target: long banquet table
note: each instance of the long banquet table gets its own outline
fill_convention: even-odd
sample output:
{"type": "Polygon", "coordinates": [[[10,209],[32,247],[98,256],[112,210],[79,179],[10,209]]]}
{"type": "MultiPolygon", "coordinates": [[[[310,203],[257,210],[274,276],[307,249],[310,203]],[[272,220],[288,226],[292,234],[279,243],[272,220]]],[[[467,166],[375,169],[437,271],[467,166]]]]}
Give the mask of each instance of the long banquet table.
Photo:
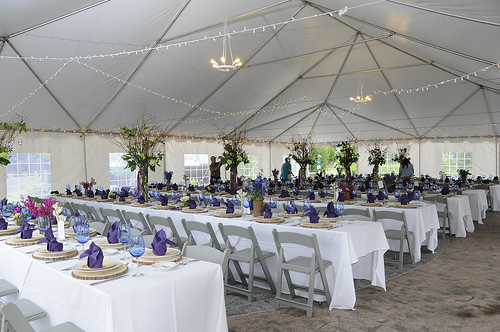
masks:
{"type": "MultiPolygon", "coordinates": [[[[85,204],[93,205],[98,211],[100,207],[124,210],[165,217],[171,217],[177,229],[182,237],[186,235],[181,223],[182,219],[211,223],[221,243],[222,238],[218,229],[219,223],[243,226],[251,226],[254,230],[262,250],[277,252],[272,235],[272,229],[310,234],[315,233],[317,236],[323,259],[332,261],[334,267],[328,267],[326,271],[328,282],[332,296],[331,309],[353,309],[356,301],[355,289],[353,279],[366,279],[371,281],[372,285],[385,289],[384,254],[389,247],[382,226],[378,223],[358,221],[329,230],[319,229],[308,229],[296,226],[296,222],[283,225],[256,223],[252,217],[247,216],[247,220],[240,218],[231,219],[214,217],[213,213],[195,214],[169,210],[157,210],[150,208],[135,207],[128,205],[120,205],[90,201],[84,201],[85,204]]],[[[266,260],[275,283],[277,276],[278,257],[276,255],[266,260]]],[[[308,285],[308,278],[302,274],[297,274],[292,277],[299,284],[308,285]]],[[[236,245],[236,249],[249,247],[249,242],[240,238],[236,245]]],[[[302,248],[292,248],[291,252],[292,256],[305,254],[302,248]]],[[[264,276],[259,264],[257,264],[255,270],[256,275],[264,276]]],[[[321,284],[319,274],[316,278],[316,288],[321,288],[321,284]]],[[[319,301],[325,301],[325,296],[315,295],[315,299],[319,301]]],[[[266,287],[266,284],[257,282],[256,285],[260,287],[266,287]]],[[[70,201],[81,202],[80,200],[66,199],[70,201]]],[[[208,238],[199,243],[208,242],[208,238]]],[[[306,293],[297,292],[301,295],[306,295],[306,293]]],[[[247,268],[242,264],[243,269],[247,268]]]]}
{"type": "Polygon", "coordinates": [[[479,224],[483,224],[482,219],[486,218],[486,213],[488,209],[487,191],[483,189],[476,189],[472,190],[464,190],[461,194],[469,197],[470,208],[472,215],[472,219],[478,221],[479,224]]]}
{"type": "Polygon", "coordinates": [[[130,266],[126,276],[97,286],[88,286],[93,281],[81,280],[73,278],[70,271],[64,273],[61,269],[77,264],[78,260],[64,261],[49,264],[32,258],[26,252],[33,250],[35,246],[13,247],[0,242],[0,277],[5,278],[19,288],[19,294],[4,298],[10,301],[18,297],[27,298],[40,306],[48,313],[46,317],[32,322],[33,327],[38,330],[66,321],[71,321],[86,331],[207,331],[227,331],[227,325],[222,270],[219,265],[205,262],[198,262],[180,266],[168,271],[155,271],[151,266],[140,266],[141,271],[145,276],[141,278],[135,278],[128,276],[136,271],[130,266]]]}

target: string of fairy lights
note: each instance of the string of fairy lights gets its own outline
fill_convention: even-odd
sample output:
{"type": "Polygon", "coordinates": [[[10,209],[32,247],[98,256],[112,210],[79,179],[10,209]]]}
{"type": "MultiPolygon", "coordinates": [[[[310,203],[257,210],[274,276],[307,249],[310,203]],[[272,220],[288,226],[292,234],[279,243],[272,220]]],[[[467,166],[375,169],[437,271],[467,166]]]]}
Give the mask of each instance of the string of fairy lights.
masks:
{"type": "MultiPolygon", "coordinates": [[[[116,76],[101,70],[83,61],[87,60],[107,58],[119,56],[137,55],[152,51],[168,50],[173,47],[184,47],[199,42],[211,40],[215,41],[226,36],[230,38],[238,34],[264,32],[268,29],[277,29],[275,27],[328,15],[337,14],[341,16],[349,10],[384,2],[387,0],[381,0],[342,9],[299,18],[293,18],[289,21],[284,21],[250,28],[244,27],[238,31],[234,30],[225,34],[221,33],[192,40],[132,50],[113,53],[88,55],[84,56],[63,57],[11,56],[0,55],[0,59],[20,59],[28,61],[34,60],[39,61],[53,60],[64,61],[63,65],[51,76],[5,113],[0,116],[4,117],[10,112],[24,104],[52,80],[70,63],[79,64],[107,77],[160,98],[164,99],[209,113],[210,117],[193,118],[178,122],[186,124],[191,124],[202,121],[216,121],[229,116],[239,116],[278,111],[282,111],[302,103],[310,104],[318,100],[311,97],[305,96],[297,100],[279,104],[274,104],[258,110],[243,110],[222,112],[205,108],[200,105],[195,105],[183,100],[174,98],[122,79],[116,76]]],[[[428,91],[432,88],[437,88],[444,85],[457,83],[477,77],[479,73],[495,68],[500,68],[500,62],[444,81],[429,84],[415,88],[401,88],[388,91],[374,91],[373,94],[385,95],[428,91]]],[[[324,111],[321,106],[318,111],[321,115],[334,119],[340,124],[338,120],[347,115],[361,115],[367,119],[382,123],[392,128],[409,130],[414,128],[403,124],[395,124],[378,119],[371,118],[363,114],[357,114],[348,110],[341,111],[336,116],[324,111]]],[[[184,133],[183,135],[179,134],[171,135],[172,138],[196,139],[198,136],[202,139],[217,140],[216,135],[192,134],[184,133]]],[[[470,129],[471,127],[456,127],[452,128],[427,128],[436,131],[444,131],[449,130],[456,131],[470,129]]],[[[364,131],[348,128],[357,133],[378,133],[391,129],[387,128],[364,131]]],[[[310,134],[314,137],[312,113],[309,113],[309,121],[311,128],[310,134]]],[[[76,134],[77,130],[60,130],[55,129],[47,131],[66,133],[71,131],[76,134]]],[[[265,138],[250,140],[254,142],[268,142],[265,138]]],[[[491,126],[491,124],[472,127],[473,128],[481,128],[491,126]]],[[[358,105],[353,111],[362,107],[358,105]]],[[[409,139],[420,139],[415,136],[409,139]]],[[[96,130],[94,134],[100,134],[96,130]]]]}

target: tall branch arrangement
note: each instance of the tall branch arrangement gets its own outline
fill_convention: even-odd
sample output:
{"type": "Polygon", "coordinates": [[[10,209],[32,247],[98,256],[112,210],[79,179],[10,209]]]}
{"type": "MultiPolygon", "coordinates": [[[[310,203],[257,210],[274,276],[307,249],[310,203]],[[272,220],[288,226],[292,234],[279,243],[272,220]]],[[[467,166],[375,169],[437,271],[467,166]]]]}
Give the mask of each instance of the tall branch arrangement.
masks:
{"type": "Polygon", "coordinates": [[[406,158],[409,162],[411,159],[409,156],[409,149],[410,149],[409,145],[403,144],[397,146],[397,150],[395,155],[393,159],[393,161],[398,162],[401,166],[405,160],[406,158]]]}
{"type": "Polygon", "coordinates": [[[219,139],[223,146],[223,153],[219,157],[221,165],[225,165],[226,169],[231,169],[231,186],[236,192],[237,188],[237,168],[240,163],[246,164],[249,163],[248,154],[247,156],[246,152],[243,147],[246,140],[246,130],[236,130],[228,134],[223,131],[219,134],[219,139]]]}
{"type": "Polygon", "coordinates": [[[349,140],[342,141],[338,146],[340,149],[337,156],[339,164],[345,169],[347,181],[350,182],[351,178],[350,168],[352,164],[356,163],[359,159],[359,153],[357,153],[356,148],[353,141],[348,139],[349,140]]]}
{"type": "Polygon", "coordinates": [[[130,127],[124,125],[121,129],[121,135],[117,137],[117,145],[121,147],[126,153],[121,158],[127,163],[126,167],[133,171],[138,170],[138,185],[139,195],[144,195],[145,200],[148,200],[147,194],[148,182],[148,170],[155,171],[156,167],[160,166],[160,162],[165,154],[159,150],[159,146],[165,143],[165,139],[167,130],[164,125],[154,122],[154,116],[144,114],[143,116],[138,119],[134,125],[130,127]]]}
{"type": "Polygon", "coordinates": [[[377,177],[378,175],[379,167],[385,164],[386,162],[385,155],[387,152],[387,148],[382,145],[382,143],[376,141],[373,146],[368,149],[367,152],[369,154],[368,159],[368,164],[374,166],[373,169],[373,176],[377,177]]]}
{"type": "Polygon", "coordinates": [[[304,185],[306,181],[306,170],[309,165],[314,165],[315,161],[311,154],[311,147],[312,143],[309,136],[305,138],[300,137],[298,138],[292,138],[292,144],[287,148],[290,150],[289,157],[295,161],[299,165],[300,169],[299,176],[300,184],[304,185]]]}
{"type": "Polygon", "coordinates": [[[23,132],[26,132],[26,125],[23,118],[21,118],[17,121],[12,123],[4,122],[0,122],[0,164],[5,166],[10,164],[10,154],[13,150],[13,143],[18,135],[23,132]]]}

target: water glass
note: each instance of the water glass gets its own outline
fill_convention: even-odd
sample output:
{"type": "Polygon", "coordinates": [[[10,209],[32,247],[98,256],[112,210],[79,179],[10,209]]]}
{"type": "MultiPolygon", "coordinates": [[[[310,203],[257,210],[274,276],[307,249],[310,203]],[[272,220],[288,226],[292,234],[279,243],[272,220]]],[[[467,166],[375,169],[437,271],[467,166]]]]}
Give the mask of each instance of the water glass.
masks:
{"type": "Polygon", "coordinates": [[[296,207],[295,206],[295,202],[292,200],[288,201],[287,204],[286,209],[288,213],[289,211],[289,214],[294,214],[295,212],[296,207]]]}
{"type": "Polygon", "coordinates": [[[235,205],[235,206],[239,204],[239,199],[234,195],[233,194],[232,201],[233,205],[235,205]]]}
{"type": "Polygon", "coordinates": [[[32,214],[28,207],[23,207],[21,210],[21,214],[20,216],[23,221],[27,222],[31,220],[33,215],[32,214]]]}
{"type": "Polygon", "coordinates": [[[437,190],[437,184],[433,184],[432,188],[435,193],[437,190]]]}
{"type": "Polygon", "coordinates": [[[214,201],[215,203],[215,199],[214,195],[210,194],[209,196],[209,200],[208,200],[210,205],[213,205],[214,201]]]}
{"type": "Polygon", "coordinates": [[[358,193],[357,189],[353,189],[352,193],[351,194],[352,198],[356,198],[358,193]]]}
{"type": "Polygon", "coordinates": [[[399,189],[395,191],[394,194],[395,198],[398,199],[400,197],[401,193],[399,189]]]}
{"type": "Polygon", "coordinates": [[[277,198],[275,197],[271,197],[270,199],[269,206],[272,208],[276,208],[277,206],[277,198]]]}
{"type": "Polygon", "coordinates": [[[418,200],[420,199],[421,195],[420,191],[419,190],[415,190],[414,195],[415,199],[418,200]]]}
{"type": "Polygon", "coordinates": [[[39,230],[44,232],[50,228],[50,221],[49,217],[45,216],[41,216],[39,217],[38,218],[38,226],[39,230]]]}
{"type": "Polygon", "coordinates": [[[384,199],[388,199],[388,192],[385,188],[382,192],[383,192],[384,199]]]}
{"type": "Polygon", "coordinates": [[[335,208],[335,213],[341,218],[339,219],[343,219],[341,217],[344,213],[344,204],[342,203],[337,203],[336,205],[335,203],[334,210],[335,208]]]}
{"type": "Polygon", "coordinates": [[[90,238],[90,232],[89,225],[85,224],[86,223],[81,223],[76,226],[76,232],[75,230],[76,235],[76,239],[81,245],[81,252],[85,251],[84,250],[84,244],[88,242],[90,238]]]}
{"type": "Polygon", "coordinates": [[[137,189],[138,188],[132,187],[131,186],[129,193],[135,198],[136,198],[138,194],[137,189]]]}
{"type": "Polygon", "coordinates": [[[3,211],[3,216],[6,218],[10,217],[12,215],[12,211],[13,209],[12,204],[8,204],[4,206],[3,211]]]}
{"type": "Polygon", "coordinates": [[[458,189],[458,184],[455,184],[453,187],[453,188],[456,194],[458,192],[459,188],[458,189]]]}
{"type": "Polygon", "coordinates": [[[144,254],[145,250],[145,245],[144,240],[142,235],[134,235],[130,237],[130,243],[129,250],[130,254],[134,257],[136,257],[137,268],[137,272],[131,276],[136,278],[145,276],[141,273],[139,271],[139,266],[138,258],[144,254]]]}
{"type": "Polygon", "coordinates": [[[303,205],[303,207],[305,211],[309,211],[311,206],[311,203],[310,199],[305,199],[303,205]]]}

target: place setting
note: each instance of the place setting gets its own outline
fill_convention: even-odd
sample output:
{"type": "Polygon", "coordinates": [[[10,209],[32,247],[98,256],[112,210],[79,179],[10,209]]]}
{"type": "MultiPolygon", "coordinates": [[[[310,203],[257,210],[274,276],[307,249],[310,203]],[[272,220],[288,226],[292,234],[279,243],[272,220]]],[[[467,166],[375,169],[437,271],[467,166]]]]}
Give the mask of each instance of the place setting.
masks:
{"type": "Polygon", "coordinates": [[[155,235],[151,244],[151,249],[146,249],[144,253],[138,259],[138,264],[148,265],[152,265],[153,268],[157,270],[170,269],[174,267],[172,263],[179,262],[182,258],[181,252],[178,248],[173,248],[170,246],[175,246],[176,244],[167,238],[165,231],[161,228],[155,235]]]}

